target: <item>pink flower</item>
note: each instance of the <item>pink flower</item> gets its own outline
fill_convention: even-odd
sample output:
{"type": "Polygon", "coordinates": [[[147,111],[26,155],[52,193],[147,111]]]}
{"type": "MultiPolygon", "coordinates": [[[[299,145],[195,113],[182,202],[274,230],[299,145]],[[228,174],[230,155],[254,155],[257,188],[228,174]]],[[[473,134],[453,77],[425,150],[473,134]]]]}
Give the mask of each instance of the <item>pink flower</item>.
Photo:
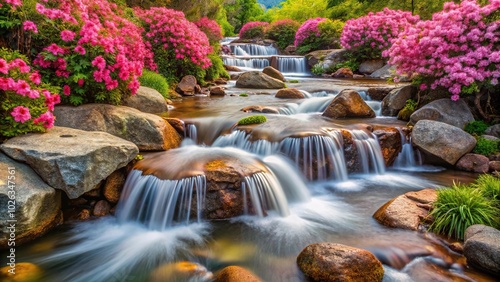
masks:
{"type": "Polygon", "coordinates": [[[27,96],[32,99],[36,99],[40,97],[40,94],[38,90],[31,90],[28,94],[27,96]]]}
{"type": "Polygon", "coordinates": [[[37,72],[33,72],[30,76],[31,81],[35,84],[38,85],[41,83],[41,77],[39,73],[37,72]]]}
{"type": "Polygon", "coordinates": [[[106,62],[102,56],[98,56],[92,61],[92,65],[97,67],[97,68],[101,70],[105,68],[106,66],[106,62]]]}
{"type": "Polygon", "coordinates": [[[10,64],[9,64],[11,68],[16,67],[18,67],[20,71],[20,72],[24,73],[28,73],[30,71],[30,67],[28,66],[24,60],[17,58],[12,61],[11,60],[10,64]]]}
{"type": "Polygon", "coordinates": [[[15,118],[13,119],[17,122],[23,123],[31,119],[31,115],[29,109],[29,108],[22,106],[16,106],[11,113],[11,116],[15,118]]]}
{"type": "Polygon", "coordinates": [[[64,30],[60,32],[61,38],[61,39],[66,42],[72,41],[75,37],[75,33],[72,31],[68,30],[64,30]]]}
{"type": "Polygon", "coordinates": [[[9,65],[6,60],[5,60],[2,58],[0,58],[0,73],[7,74],[8,74],[9,69],[9,65]]]}
{"type": "Polygon", "coordinates": [[[65,52],[65,50],[61,47],[54,43],[51,44],[51,45],[43,49],[51,53],[56,56],[60,54],[64,54],[65,52]]]}
{"type": "Polygon", "coordinates": [[[26,21],[24,22],[23,23],[23,29],[26,31],[31,31],[35,33],[38,33],[38,31],[37,27],[35,23],[31,21],[26,21]]]}
{"type": "Polygon", "coordinates": [[[75,47],[74,50],[76,52],[82,55],[85,55],[86,51],[81,45],[79,45],[75,47]]]}
{"type": "Polygon", "coordinates": [[[55,120],[53,114],[49,111],[47,111],[39,116],[39,117],[34,119],[33,122],[36,124],[41,124],[47,129],[49,129],[53,127],[54,126],[54,122],[55,120]]]}
{"type": "Polygon", "coordinates": [[[63,88],[63,94],[67,96],[71,95],[70,94],[71,89],[70,88],[68,85],[64,85],[63,88]]]}
{"type": "Polygon", "coordinates": [[[81,88],[84,84],[84,79],[78,79],[77,83],[81,88]]]}

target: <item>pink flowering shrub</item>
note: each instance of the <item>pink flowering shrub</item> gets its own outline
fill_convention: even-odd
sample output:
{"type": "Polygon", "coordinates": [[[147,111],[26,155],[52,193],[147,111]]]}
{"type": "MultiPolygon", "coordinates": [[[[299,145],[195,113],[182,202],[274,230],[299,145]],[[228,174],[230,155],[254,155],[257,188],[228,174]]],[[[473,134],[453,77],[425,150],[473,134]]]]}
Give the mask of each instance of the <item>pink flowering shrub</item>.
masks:
{"type": "Polygon", "coordinates": [[[42,132],[54,126],[54,117],[52,113],[54,106],[60,102],[60,96],[54,92],[55,88],[47,84],[42,83],[40,74],[32,69],[27,62],[26,57],[15,52],[2,48],[0,54],[0,138],[11,137],[30,132],[42,132]]]}
{"type": "Polygon", "coordinates": [[[309,19],[300,26],[295,35],[294,45],[297,47],[297,52],[303,54],[315,50],[331,48],[339,48],[340,46],[338,42],[344,23],[338,20],[332,20],[318,17],[318,18],[309,19]]]}
{"type": "Polygon", "coordinates": [[[387,53],[390,57],[389,63],[396,66],[398,74],[404,74],[410,76],[418,76],[421,82],[420,89],[424,90],[428,88],[445,87],[452,95],[452,100],[457,100],[461,94],[470,94],[478,92],[482,89],[497,85],[500,74],[500,24],[498,20],[500,13],[500,0],[493,0],[488,4],[482,7],[474,1],[465,0],[458,4],[451,2],[445,3],[443,11],[434,14],[432,20],[421,21],[401,34],[399,39],[395,41],[387,53]]]}
{"type": "Polygon", "coordinates": [[[320,34],[318,27],[319,23],[326,20],[326,18],[322,18],[318,17],[318,18],[309,19],[302,24],[297,31],[295,36],[294,45],[298,47],[302,45],[308,39],[315,36],[318,37],[320,34]]]}
{"type": "MultiPolygon", "coordinates": [[[[142,38],[142,29],[124,17],[122,8],[105,0],[49,0],[36,3],[36,11],[46,19],[37,23],[38,33],[34,42],[35,48],[40,51],[33,62],[39,70],[45,80],[63,88],[63,101],[76,105],[95,102],[119,104],[124,95],[135,94],[139,87],[138,77],[142,75],[142,70],[145,65],[152,70],[156,69],[149,46],[142,38]]],[[[25,29],[34,31],[33,24],[24,22],[25,29]]]]}
{"type": "Polygon", "coordinates": [[[204,17],[199,20],[193,23],[208,37],[209,41],[212,46],[217,45],[222,38],[223,38],[221,26],[214,20],[212,20],[206,17],[204,17]]]}
{"type": "Polygon", "coordinates": [[[399,34],[409,27],[415,24],[419,21],[419,16],[414,16],[409,12],[405,12],[398,10],[391,10],[385,7],[384,10],[376,13],[369,13],[368,15],[355,19],[348,20],[345,25],[340,39],[342,47],[354,53],[356,57],[363,59],[375,59],[382,58],[382,53],[390,47],[393,41],[399,37],[399,34]]]}
{"type": "Polygon", "coordinates": [[[298,22],[290,19],[281,20],[271,23],[265,30],[265,37],[270,39],[275,40],[279,48],[284,49],[288,46],[294,43],[295,35],[300,25],[298,22]]]}
{"type": "Polygon", "coordinates": [[[246,39],[263,38],[265,34],[265,28],[270,24],[266,22],[247,22],[247,23],[243,25],[241,29],[240,28],[239,37],[242,39],[246,39]]]}

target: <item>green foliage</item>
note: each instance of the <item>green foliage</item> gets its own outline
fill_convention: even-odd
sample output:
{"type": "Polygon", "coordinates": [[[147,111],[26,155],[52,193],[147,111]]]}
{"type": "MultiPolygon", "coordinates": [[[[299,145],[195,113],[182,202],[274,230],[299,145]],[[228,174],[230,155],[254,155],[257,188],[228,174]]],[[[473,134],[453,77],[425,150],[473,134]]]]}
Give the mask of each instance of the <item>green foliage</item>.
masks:
{"type": "Polygon", "coordinates": [[[348,68],[353,71],[355,71],[359,69],[360,62],[357,59],[352,53],[349,53],[347,56],[347,60],[346,60],[335,65],[335,67],[333,71],[335,71],[341,68],[348,68]]]}
{"type": "Polygon", "coordinates": [[[299,22],[288,19],[278,21],[270,24],[266,30],[266,38],[270,39],[275,40],[279,48],[284,49],[288,46],[293,44],[297,30],[300,26],[299,22]]]}
{"type": "Polygon", "coordinates": [[[468,132],[469,134],[476,135],[480,136],[480,135],[484,134],[484,133],[489,126],[487,123],[481,120],[474,120],[476,121],[472,121],[466,124],[464,131],[468,132]]]}
{"type": "Polygon", "coordinates": [[[243,25],[248,22],[253,21],[258,21],[260,16],[264,14],[264,10],[262,8],[258,3],[257,0],[236,0],[231,3],[225,3],[224,8],[225,8],[228,22],[234,27],[234,32],[238,33],[243,25]]]}
{"type": "Polygon", "coordinates": [[[299,83],[299,80],[293,79],[292,80],[288,80],[289,83],[299,83]]]}
{"type": "Polygon", "coordinates": [[[412,99],[408,99],[406,102],[405,106],[398,112],[398,119],[402,120],[409,121],[411,115],[416,109],[418,105],[417,101],[416,101],[412,99]]]}
{"type": "Polygon", "coordinates": [[[473,148],[473,153],[479,154],[483,155],[488,156],[495,153],[500,151],[499,148],[500,142],[498,141],[490,140],[483,137],[479,137],[478,136],[476,145],[474,149],[473,148]]]}
{"type": "Polygon", "coordinates": [[[267,13],[269,14],[272,21],[287,19],[291,19],[302,23],[308,19],[320,17],[325,18],[329,16],[330,12],[327,8],[327,0],[304,0],[300,1],[290,0],[286,0],[281,3],[280,7],[276,7],[269,9],[267,13]]]}
{"type": "Polygon", "coordinates": [[[316,50],[329,49],[336,49],[341,48],[340,43],[340,37],[344,25],[343,21],[326,19],[318,24],[318,30],[321,36],[317,36],[314,34],[312,34],[303,40],[297,48],[297,53],[301,54],[305,54],[312,51],[316,50]]]}
{"type": "Polygon", "coordinates": [[[473,185],[473,187],[479,190],[483,193],[483,196],[489,199],[496,201],[495,204],[499,209],[500,207],[500,178],[492,175],[490,174],[481,174],[478,178],[473,185]]]}
{"type": "Polygon", "coordinates": [[[484,197],[481,190],[472,188],[466,185],[454,184],[451,188],[447,188],[438,190],[438,199],[434,204],[430,216],[434,217],[434,222],[430,226],[431,231],[460,239],[463,239],[465,230],[470,226],[476,224],[482,224],[494,227],[499,227],[500,209],[494,205],[494,200],[484,197]]]}
{"type": "Polygon", "coordinates": [[[195,76],[198,82],[203,84],[206,73],[206,70],[205,70],[191,62],[188,58],[180,59],[175,59],[175,54],[173,49],[167,49],[159,48],[154,51],[154,60],[157,64],[159,73],[165,77],[169,85],[179,82],[181,78],[187,75],[191,75],[195,76]]]}
{"type": "Polygon", "coordinates": [[[164,76],[155,72],[145,69],[144,68],[142,75],[139,79],[141,86],[152,88],[156,90],[165,98],[169,98],[169,86],[167,81],[164,76]]]}
{"type": "Polygon", "coordinates": [[[204,79],[210,81],[214,80],[220,77],[228,78],[229,79],[230,77],[227,71],[228,70],[225,70],[223,61],[222,61],[221,57],[214,53],[213,53],[208,56],[212,63],[210,67],[205,70],[206,74],[204,79]]]}
{"type": "Polygon", "coordinates": [[[315,75],[320,76],[325,73],[325,70],[319,62],[318,64],[316,64],[311,68],[311,72],[315,75]]]}
{"type": "Polygon", "coordinates": [[[263,123],[267,121],[267,118],[263,115],[253,115],[255,116],[250,116],[243,118],[242,119],[238,121],[238,125],[246,125],[255,124],[259,124],[263,123]]]}

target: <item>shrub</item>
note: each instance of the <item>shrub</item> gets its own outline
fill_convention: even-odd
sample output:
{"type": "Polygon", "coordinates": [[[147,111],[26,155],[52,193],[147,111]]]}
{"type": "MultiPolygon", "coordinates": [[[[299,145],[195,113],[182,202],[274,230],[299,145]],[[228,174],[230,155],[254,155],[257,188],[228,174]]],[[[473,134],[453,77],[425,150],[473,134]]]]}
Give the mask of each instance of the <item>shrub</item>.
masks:
{"type": "Polygon", "coordinates": [[[451,188],[447,188],[438,190],[438,197],[430,214],[434,218],[434,222],[430,226],[431,231],[444,234],[450,237],[454,237],[459,239],[463,239],[465,230],[470,226],[476,224],[483,224],[497,228],[499,224],[500,210],[494,204],[493,200],[484,197],[480,190],[471,188],[465,185],[454,184],[451,188]]]}
{"type": "Polygon", "coordinates": [[[288,46],[294,43],[295,35],[300,25],[298,22],[290,19],[283,19],[285,20],[280,20],[272,23],[266,28],[265,33],[265,37],[276,41],[277,46],[282,49],[284,49],[288,46]]]}
{"type": "Polygon", "coordinates": [[[139,86],[138,77],[142,74],[142,70],[145,64],[152,69],[156,68],[152,60],[152,54],[148,46],[143,40],[141,34],[142,30],[132,22],[126,19],[122,8],[105,0],[80,0],[67,0],[59,1],[50,0],[36,2],[36,11],[46,19],[37,23],[39,33],[34,35],[35,39],[32,44],[35,49],[40,51],[33,62],[46,82],[63,87],[63,101],[75,105],[96,102],[119,104],[123,95],[135,94],[139,86]]]}
{"type": "Polygon", "coordinates": [[[227,71],[224,67],[224,64],[221,57],[218,55],[213,53],[208,56],[210,58],[211,62],[211,66],[205,70],[205,77],[203,77],[207,80],[212,80],[216,79],[220,77],[230,78],[230,76],[227,71]]]}
{"type": "Polygon", "coordinates": [[[212,20],[206,17],[204,17],[199,20],[193,23],[206,35],[209,41],[212,46],[219,44],[219,42],[223,37],[221,27],[215,20],[212,20]]]}
{"type": "Polygon", "coordinates": [[[421,89],[444,87],[452,94],[451,99],[458,100],[460,93],[471,94],[485,88],[492,87],[498,84],[498,78],[500,74],[500,51],[498,47],[499,38],[498,31],[499,24],[497,18],[500,13],[500,1],[492,1],[487,5],[482,7],[475,2],[466,0],[456,4],[452,2],[445,3],[443,11],[434,14],[431,20],[419,22],[413,27],[400,34],[400,38],[396,40],[387,53],[390,57],[389,63],[396,66],[397,73],[412,76],[419,76],[423,78],[421,89]]]}
{"type": "Polygon", "coordinates": [[[165,77],[162,76],[162,75],[152,71],[145,69],[144,68],[142,75],[139,79],[141,85],[147,87],[157,90],[164,98],[170,98],[169,93],[169,86],[167,81],[165,77]]]}
{"type": "Polygon", "coordinates": [[[267,121],[267,118],[263,115],[253,115],[255,116],[250,116],[243,118],[242,119],[238,121],[238,125],[246,125],[255,124],[259,124],[263,123],[267,121]]]}
{"type": "Polygon", "coordinates": [[[384,10],[376,13],[369,13],[368,15],[355,19],[348,20],[345,24],[340,40],[343,47],[352,52],[360,59],[377,59],[382,58],[383,52],[389,48],[394,40],[398,38],[400,33],[420,20],[418,16],[414,16],[409,12],[405,12],[398,10],[392,10],[385,8],[384,10]]]}
{"type": "Polygon", "coordinates": [[[479,137],[478,136],[476,145],[473,150],[473,153],[489,156],[499,151],[499,141],[490,140],[483,137],[479,137]]]}
{"type": "Polygon", "coordinates": [[[28,63],[27,58],[16,51],[11,51],[2,47],[0,54],[0,138],[13,137],[22,134],[32,132],[42,132],[52,127],[54,123],[54,117],[52,113],[54,109],[54,105],[60,103],[60,97],[57,93],[59,89],[41,82],[41,78],[38,72],[32,70],[28,63]]]}
{"type": "Polygon", "coordinates": [[[245,24],[244,24],[240,30],[239,35],[240,39],[246,39],[263,38],[265,34],[265,28],[270,24],[266,22],[249,22],[245,24]]]}
{"type": "Polygon", "coordinates": [[[311,68],[311,72],[315,75],[320,76],[325,73],[325,69],[323,67],[319,62],[318,64],[316,64],[311,68]]]}
{"type": "Polygon", "coordinates": [[[417,101],[416,101],[412,99],[407,99],[405,105],[398,113],[398,119],[407,121],[409,120],[411,115],[416,109],[418,105],[417,101]]]}
{"type": "Polygon", "coordinates": [[[476,135],[480,136],[480,135],[484,134],[484,133],[489,126],[487,123],[481,120],[476,120],[478,121],[472,121],[466,124],[464,131],[468,132],[469,134],[476,135]]]}
{"type": "Polygon", "coordinates": [[[489,174],[481,174],[478,178],[473,185],[474,188],[478,189],[482,192],[483,196],[489,199],[495,200],[496,201],[496,205],[499,209],[500,207],[500,178],[489,174]]]}
{"type": "Polygon", "coordinates": [[[333,21],[325,18],[314,18],[303,23],[297,31],[295,38],[294,45],[297,46],[297,52],[303,54],[315,50],[329,48],[339,48],[340,46],[338,43],[343,26],[343,22],[337,20],[333,21]]]}

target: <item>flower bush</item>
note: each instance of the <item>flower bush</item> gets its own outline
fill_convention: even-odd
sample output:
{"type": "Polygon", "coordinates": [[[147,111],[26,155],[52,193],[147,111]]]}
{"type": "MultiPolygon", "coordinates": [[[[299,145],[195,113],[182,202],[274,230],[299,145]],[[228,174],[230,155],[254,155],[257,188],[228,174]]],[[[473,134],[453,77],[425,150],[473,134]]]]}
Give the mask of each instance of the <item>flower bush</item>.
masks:
{"type": "Polygon", "coordinates": [[[271,23],[265,30],[265,37],[270,39],[275,40],[279,48],[284,49],[288,46],[294,43],[295,35],[300,25],[298,22],[290,19],[284,19],[271,23]]]}
{"type": "Polygon", "coordinates": [[[303,23],[297,31],[295,37],[294,45],[297,46],[297,52],[303,54],[315,50],[333,48],[340,48],[339,39],[341,33],[344,25],[342,21],[323,18],[314,18],[303,23]]]}
{"type": "Polygon", "coordinates": [[[215,20],[212,20],[206,17],[204,17],[199,20],[193,23],[207,36],[211,46],[217,45],[219,42],[223,37],[221,27],[215,20]]]}
{"type": "Polygon", "coordinates": [[[255,22],[248,22],[241,27],[239,34],[240,39],[244,39],[263,38],[265,34],[265,30],[269,23],[265,22],[257,22],[253,21],[255,22]]]}
{"type": "Polygon", "coordinates": [[[326,18],[322,18],[318,17],[318,18],[309,19],[302,24],[297,31],[295,36],[294,45],[298,47],[303,44],[306,40],[312,37],[318,37],[320,34],[318,27],[319,23],[326,20],[326,18]]]}
{"type": "Polygon", "coordinates": [[[391,47],[392,42],[399,37],[399,34],[409,27],[415,24],[419,21],[419,16],[414,16],[409,12],[405,12],[398,10],[392,10],[385,8],[384,10],[376,13],[369,13],[368,15],[355,19],[348,20],[345,24],[340,40],[343,47],[348,50],[357,54],[360,59],[377,59],[382,58],[384,51],[391,47]]]}
{"type": "Polygon", "coordinates": [[[500,24],[498,20],[500,4],[500,0],[493,0],[488,4],[482,7],[474,1],[466,0],[458,4],[451,2],[445,3],[443,11],[434,14],[432,20],[422,21],[405,31],[387,52],[390,57],[389,63],[395,65],[397,69],[397,73],[412,76],[418,75],[422,83],[420,89],[444,87],[452,94],[452,100],[457,100],[461,94],[471,94],[485,88],[497,85],[500,74],[500,24]]]}
{"type": "Polygon", "coordinates": [[[43,76],[44,80],[63,87],[63,101],[75,105],[96,102],[119,104],[123,95],[135,94],[139,86],[138,77],[142,75],[142,70],[145,64],[151,69],[156,69],[149,46],[143,40],[141,35],[142,29],[130,21],[126,19],[120,7],[105,0],[66,0],[60,1],[49,0],[36,3],[36,11],[46,18],[37,24],[38,33],[34,47],[40,51],[33,62],[43,76]]]}
{"type": "Polygon", "coordinates": [[[57,89],[47,84],[41,82],[41,77],[39,73],[31,68],[26,57],[17,52],[2,48],[0,52],[0,138],[11,137],[30,132],[42,132],[54,126],[54,116],[52,113],[54,106],[60,102],[60,97],[57,93],[57,89]]]}

